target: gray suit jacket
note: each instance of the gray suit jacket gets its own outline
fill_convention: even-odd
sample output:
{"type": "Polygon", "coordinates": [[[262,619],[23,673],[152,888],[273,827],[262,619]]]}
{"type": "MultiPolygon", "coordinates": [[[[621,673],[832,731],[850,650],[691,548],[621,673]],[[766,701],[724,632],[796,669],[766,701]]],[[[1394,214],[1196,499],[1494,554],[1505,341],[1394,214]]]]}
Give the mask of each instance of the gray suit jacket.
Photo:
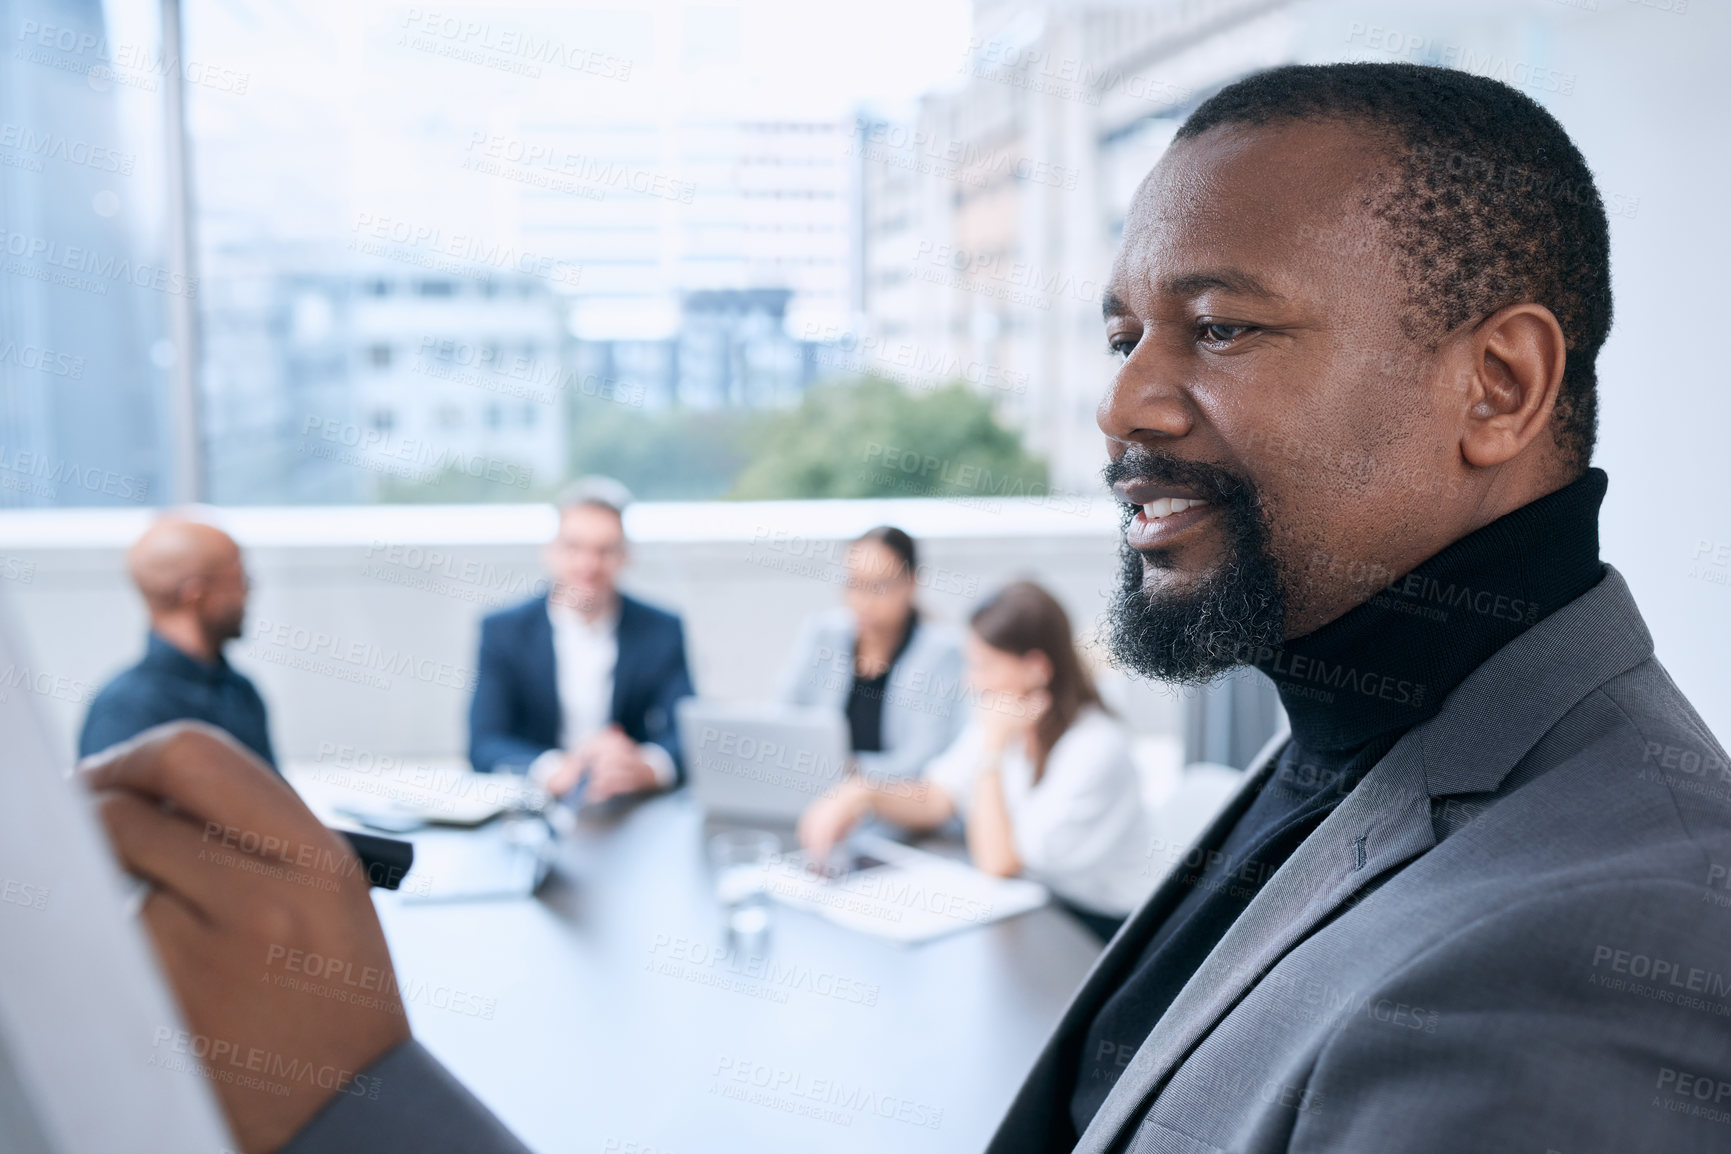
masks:
{"type": "MultiPolygon", "coordinates": [[[[1118,1044],[1122,1073],[1076,1150],[1184,1154],[1454,1152],[1723,1151],[1731,1148],[1731,777],[1725,753],[1653,656],[1652,642],[1622,578],[1610,569],[1600,584],[1496,653],[1447,698],[1439,714],[1404,737],[1278,871],[1193,976],[1144,1042],[1118,1044]]],[[[991,1154],[1043,1153],[1050,1118],[1068,1108],[1060,1072],[1104,999],[1117,987],[1182,889],[1170,878],[1132,916],[1090,972],[992,1140],[991,1154]]],[[[1217,844],[1269,773],[1278,750],[1270,749],[1202,843],[1217,844]]]]}
{"type": "Polygon", "coordinates": [[[355,1092],[338,1094],[276,1154],[471,1154],[531,1154],[478,1100],[417,1042],[411,1040],[386,1053],[350,1085],[355,1092]]]}
{"type": "MultiPolygon", "coordinates": [[[[921,617],[905,651],[892,668],[882,707],[883,752],[858,754],[861,770],[881,776],[916,776],[957,738],[968,717],[968,706],[962,686],[963,658],[957,632],[921,617]]],[[[845,709],[853,678],[855,627],[847,610],[831,610],[808,619],[782,678],[779,698],[789,704],[845,709]]]]}

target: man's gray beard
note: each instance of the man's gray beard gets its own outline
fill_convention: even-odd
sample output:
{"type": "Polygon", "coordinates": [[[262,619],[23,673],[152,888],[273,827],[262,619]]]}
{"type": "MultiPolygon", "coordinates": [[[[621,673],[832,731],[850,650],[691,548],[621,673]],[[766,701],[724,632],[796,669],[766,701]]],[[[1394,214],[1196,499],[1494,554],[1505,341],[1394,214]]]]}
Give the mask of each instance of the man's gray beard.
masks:
{"type": "Polygon", "coordinates": [[[1266,548],[1267,536],[1254,504],[1236,502],[1227,508],[1228,557],[1221,567],[1185,590],[1153,592],[1144,589],[1144,555],[1124,544],[1120,545],[1121,581],[1109,608],[1106,647],[1117,665],[1144,676],[1179,683],[1203,683],[1232,668],[1256,662],[1259,655],[1279,648],[1284,638],[1287,601],[1278,563],[1266,548]]]}

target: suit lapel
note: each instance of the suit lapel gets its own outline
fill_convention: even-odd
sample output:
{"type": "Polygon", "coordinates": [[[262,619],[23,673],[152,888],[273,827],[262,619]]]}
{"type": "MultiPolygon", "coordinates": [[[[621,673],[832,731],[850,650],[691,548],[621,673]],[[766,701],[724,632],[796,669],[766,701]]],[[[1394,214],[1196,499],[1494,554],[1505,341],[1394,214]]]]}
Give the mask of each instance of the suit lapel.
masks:
{"type": "Polygon", "coordinates": [[[1076,1154],[1102,1152],[1196,1044],[1279,959],[1369,883],[1435,845],[1421,744],[1411,733],[1400,741],[1278,870],[1201,964],[1149,1035],[1080,1140],[1076,1154]]]}
{"type": "Polygon", "coordinates": [[[535,717],[519,716],[518,724],[530,727],[530,735],[536,740],[545,740],[556,746],[563,738],[563,714],[559,698],[557,662],[552,626],[547,597],[542,597],[527,620],[520,668],[525,675],[521,689],[524,701],[533,703],[535,717]]]}
{"type": "Polygon", "coordinates": [[[619,617],[616,627],[616,656],[613,674],[609,720],[622,725],[627,713],[626,707],[632,674],[636,670],[631,658],[638,648],[632,643],[639,620],[636,610],[636,602],[620,593],[619,617]]]}
{"type": "MultiPolygon", "coordinates": [[[[1188,890],[1183,880],[1186,870],[1175,868],[1169,871],[1153,892],[1132,915],[1092,966],[1056,1034],[1062,1038],[1071,1032],[1066,1027],[1084,1028],[1116,986],[1122,970],[1136,962],[1149,938],[1188,890]]],[[[1252,772],[1194,845],[1211,848],[1219,845],[1253,801],[1274,768],[1279,751],[1288,740],[1284,732],[1268,743],[1252,762],[1252,772]]]]}
{"type": "Polygon", "coordinates": [[[1502,648],[1449,694],[1437,716],[1407,733],[1277,871],[1197,969],[1149,1035],[1079,1141],[1075,1154],[1100,1154],[1119,1138],[1188,1054],[1269,969],[1376,879],[1435,846],[1432,799],[1450,794],[1494,792],[1513,767],[1583,696],[1652,656],[1652,642],[1622,577],[1608,565],[1601,583],[1502,648]]]}
{"type": "MultiPolygon", "coordinates": [[[[1060,1037],[1067,1036],[1069,1026],[1086,1026],[1116,985],[1121,971],[1138,959],[1149,938],[1188,891],[1183,879],[1186,872],[1181,868],[1170,869],[1149,897],[1135,910],[1091,968],[1056,1033],[1060,1037]]],[[[1192,846],[1210,849],[1219,845],[1252,803],[1274,769],[1279,753],[1288,739],[1284,731],[1266,744],[1253,760],[1244,782],[1192,846]]]]}
{"type": "MultiPolygon", "coordinates": [[[[1008,1139],[1012,1149],[1019,1149],[1015,1136],[1044,1128],[1041,1119],[1049,1119],[1052,1111],[1067,1109],[1068,1089],[1053,1085],[1064,1069],[1063,1055],[1070,1046],[1079,1044],[1079,1037],[1144,950],[1148,940],[1184,894],[1183,869],[1173,868],[1128,919],[1088,971],[999,1127],[991,1149],[1000,1149],[999,1142],[1008,1139]]],[[[1270,741],[1254,759],[1242,785],[1192,847],[1217,847],[1254,799],[1273,768],[1288,736],[1283,732],[1270,741]]]]}
{"type": "Polygon", "coordinates": [[[845,711],[851,692],[851,683],[856,669],[855,656],[856,637],[853,627],[850,623],[847,627],[837,630],[833,650],[836,655],[832,668],[836,676],[825,676],[820,657],[813,674],[818,684],[823,685],[833,707],[845,711]]]}

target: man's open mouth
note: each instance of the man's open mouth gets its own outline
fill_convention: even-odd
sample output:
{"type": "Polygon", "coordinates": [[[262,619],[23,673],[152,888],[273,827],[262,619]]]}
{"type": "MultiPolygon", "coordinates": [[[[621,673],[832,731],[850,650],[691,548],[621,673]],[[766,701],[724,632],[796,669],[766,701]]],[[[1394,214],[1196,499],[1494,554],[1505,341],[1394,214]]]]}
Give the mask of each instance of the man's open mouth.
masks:
{"type": "Polygon", "coordinates": [[[1163,547],[1175,537],[1206,518],[1215,511],[1216,505],[1193,490],[1182,490],[1138,483],[1125,486],[1128,491],[1122,494],[1134,504],[1136,510],[1126,526],[1126,542],[1131,548],[1140,550],[1163,547]]]}

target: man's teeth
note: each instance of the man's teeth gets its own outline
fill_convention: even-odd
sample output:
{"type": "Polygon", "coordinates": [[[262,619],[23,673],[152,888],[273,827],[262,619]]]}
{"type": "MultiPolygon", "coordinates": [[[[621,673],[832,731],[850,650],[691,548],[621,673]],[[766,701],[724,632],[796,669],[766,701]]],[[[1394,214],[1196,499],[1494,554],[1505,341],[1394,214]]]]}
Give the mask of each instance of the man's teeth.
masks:
{"type": "Polygon", "coordinates": [[[1184,511],[1189,508],[1206,504],[1202,499],[1161,498],[1142,506],[1142,510],[1146,519],[1151,520],[1162,519],[1171,514],[1184,511]]]}

